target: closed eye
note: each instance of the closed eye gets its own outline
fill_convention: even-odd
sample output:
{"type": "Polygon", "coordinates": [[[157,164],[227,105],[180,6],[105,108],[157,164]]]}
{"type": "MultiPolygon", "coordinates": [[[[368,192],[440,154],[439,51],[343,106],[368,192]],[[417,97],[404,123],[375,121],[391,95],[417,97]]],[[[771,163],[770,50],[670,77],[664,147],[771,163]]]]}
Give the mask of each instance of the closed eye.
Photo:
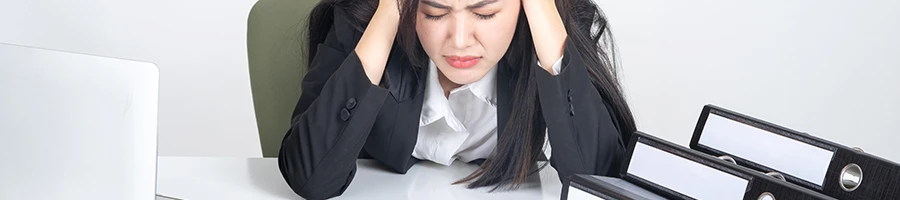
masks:
{"type": "MultiPolygon", "coordinates": [[[[492,14],[486,15],[475,13],[473,13],[476,17],[482,20],[487,20],[491,19],[496,16],[496,13],[492,14]]],[[[449,14],[438,15],[434,15],[424,14],[426,19],[431,20],[439,20],[449,14]]]]}
{"type": "Polygon", "coordinates": [[[445,16],[449,14],[447,14],[440,15],[434,16],[435,15],[424,14],[426,19],[431,20],[439,20],[445,16]]]}
{"type": "Polygon", "coordinates": [[[491,14],[487,15],[483,15],[478,13],[474,13],[478,18],[483,20],[487,20],[491,19],[496,16],[496,13],[491,14]]]}

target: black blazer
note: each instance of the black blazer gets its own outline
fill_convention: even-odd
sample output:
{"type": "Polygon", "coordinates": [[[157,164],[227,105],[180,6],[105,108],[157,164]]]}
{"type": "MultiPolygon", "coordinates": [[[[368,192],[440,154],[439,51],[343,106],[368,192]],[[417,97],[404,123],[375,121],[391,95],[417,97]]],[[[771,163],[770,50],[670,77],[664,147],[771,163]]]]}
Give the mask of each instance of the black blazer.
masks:
{"type": "MultiPolygon", "coordinates": [[[[399,173],[404,173],[419,160],[411,156],[416,143],[420,116],[423,105],[427,68],[415,70],[399,48],[392,49],[381,85],[388,88],[379,87],[370,83],[354,50],[362,34],[349,26],[344,11],[335,7],[333,24],[324,43],[318,45],[318,50],[307,73],[302,82],[302,93],[291,120],[291,127],[284,137],[278,158],[280,171],[294,192],[308,199],[321,199],[341,195],[355,176],[357,157],[370,157],[380,161],[391,169],[399,173]]],[[[552,150],[550,160],[565,185],[567,176],[575,173],[617,176],[615,171],[624,155],[624,145],[609,106],[590,81],[587,71],[573,45],[568,40],[564,52],[563,67],[556,77],[541,69],[537,70],[536,79],[544,119],[548,128],[548,137],[552,150]]],[[[512,103],[513,75],[502,67],[497,72],[498,124],[503,124],[508,121],[512,103]]],[[[498,134],[503,132],[503,125],[498,125],[498,134]]]]}

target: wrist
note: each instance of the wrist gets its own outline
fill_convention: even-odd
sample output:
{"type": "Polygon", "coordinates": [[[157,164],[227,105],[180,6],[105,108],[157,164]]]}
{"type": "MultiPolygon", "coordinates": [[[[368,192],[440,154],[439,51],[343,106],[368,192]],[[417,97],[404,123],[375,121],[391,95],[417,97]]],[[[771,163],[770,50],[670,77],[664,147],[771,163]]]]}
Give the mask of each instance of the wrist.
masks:
{"type": "Polygon", "coordinates": [[[399,20],[399,15],[400,11],[399,6],[396,1],[390,0],[381,0],[378,5],[376,9],[375,15],[380,15],[392,18],[397,18],[395,19],[399,20]]]}
{"type": "Polygon", "coordinates": [[[377,28],[384,31],[388,31],[396,33],[398,28],[400,19],[399,11],[395,11],[396,7],[384,6],[379,6],[369,23],[369,25],[376,25],[376,29],[377,28]]]}
{"type": "Polygon", "coordinates": [[[549,12],[546,11],[554,11],[548,13],[557,13],[557,8],[556,4],[554,0],[524,0],[522,5],[526,15],[533,14],[538,14],[542,15],[549,12]]]}
{"type": "Polygon", "coordinates": [[[529,3],[523,3],[523,9],[528,19],[528,22],[532,30],[549,30],[546,28],[560,28],[555,25],[562,25],[562,19],[555,3],[553,0],[524,0],[529,3]]]}

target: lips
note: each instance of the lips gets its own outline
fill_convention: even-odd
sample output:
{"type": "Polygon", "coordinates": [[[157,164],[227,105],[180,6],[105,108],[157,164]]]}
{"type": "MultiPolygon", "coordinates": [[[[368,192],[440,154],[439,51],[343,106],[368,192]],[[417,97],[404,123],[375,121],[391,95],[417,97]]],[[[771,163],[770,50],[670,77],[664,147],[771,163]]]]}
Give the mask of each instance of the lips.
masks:
{"type": "Polygon", "coordinates": [[[475,65],[479,62],[481,58],[480,57],[472,56],[446,56],[445,58],[446,60],[451,66],[455,68],[464,69],[469,68],[475,65]]]}

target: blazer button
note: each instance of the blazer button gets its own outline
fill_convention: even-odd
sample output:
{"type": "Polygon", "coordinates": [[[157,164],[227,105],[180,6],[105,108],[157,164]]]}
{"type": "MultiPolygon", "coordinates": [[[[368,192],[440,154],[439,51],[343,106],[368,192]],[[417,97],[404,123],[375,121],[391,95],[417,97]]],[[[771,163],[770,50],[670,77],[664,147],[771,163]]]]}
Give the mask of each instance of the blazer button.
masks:
{"type": "Polygon", "coordinates": [[[575,114],[575,110],[573,105],[571,104],[569,104],[569,114],[570,116],[574,116],[575,114]]]}
{"type": "Polygon", "coordinates": [[[342,109],[340,114],[341,120],[346,121],[348,121],[350,117],[351,114],[349,110],[345,108],[343,109],[342,109]]]}
{"type": "Polygon", "coordinates": [[[350,98],[347,102],[346,104],[346,108],[349,109],[354,109],[357,104],[357,100],[354,98],[350,98]]]}

